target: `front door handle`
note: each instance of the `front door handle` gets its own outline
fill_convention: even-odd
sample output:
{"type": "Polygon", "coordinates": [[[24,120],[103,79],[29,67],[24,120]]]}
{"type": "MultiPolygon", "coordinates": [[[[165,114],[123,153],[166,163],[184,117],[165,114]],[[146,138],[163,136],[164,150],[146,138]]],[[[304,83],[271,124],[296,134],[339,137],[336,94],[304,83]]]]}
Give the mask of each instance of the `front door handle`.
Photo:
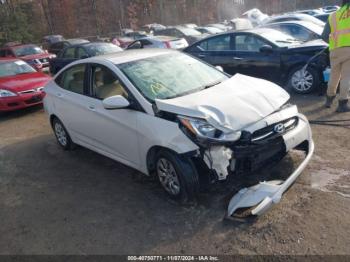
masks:
{"type": "Polygon", "coordinates": [[[55,95],[59,98],[62,98],[64,96],[60,93],[58,93],[55,95]]]}
{"type": "Polygon", "coordinates": [[[95,111],[95,106],[93,105],[89,105],[88,108],[89,110],[94,111],[95,111]]]}
{"type": "Polygon", "coordinates": [[[207,56],[203,54],[199,54],[198,57],[203,58],[207,56]]]}
{"type": "Polygon", "coordinates": [[[233,57],[233,60],[243,60],[243,58],[237,57],[233,57]]]}

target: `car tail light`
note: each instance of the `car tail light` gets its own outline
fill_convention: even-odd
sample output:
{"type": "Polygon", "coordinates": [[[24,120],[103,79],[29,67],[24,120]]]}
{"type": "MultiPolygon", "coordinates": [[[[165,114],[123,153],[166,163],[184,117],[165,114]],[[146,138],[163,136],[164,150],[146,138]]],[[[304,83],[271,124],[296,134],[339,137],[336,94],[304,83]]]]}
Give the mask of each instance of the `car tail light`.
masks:
{"type": "Polygon", "coordinates": [[[166,48],[171,48],[170,42],[168,41],[163,42],[165,43],[166,48]]]}

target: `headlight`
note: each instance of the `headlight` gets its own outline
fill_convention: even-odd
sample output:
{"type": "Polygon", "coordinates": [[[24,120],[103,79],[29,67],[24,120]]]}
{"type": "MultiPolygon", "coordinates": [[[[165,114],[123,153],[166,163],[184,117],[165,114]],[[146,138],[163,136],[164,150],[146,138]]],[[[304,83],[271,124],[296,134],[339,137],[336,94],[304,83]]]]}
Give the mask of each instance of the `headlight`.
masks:
{"type": "Polygon", "coordinates": [[[10,91],[2,89],[0,89],[0,97],[13,97],[18,95],[10,91]]]}
{"type": "Polygon", "coordinates": [[[203,119],[189,118],[191,117],[178,116],[178,118],[182,125],[193,135],[200,139],[215,142],[233,142],[238,140],[241,136],[241,132],[237,132],[233,131],[229,132],[226,132],[215,127],[207,122],[207,121],[203,119]]]}

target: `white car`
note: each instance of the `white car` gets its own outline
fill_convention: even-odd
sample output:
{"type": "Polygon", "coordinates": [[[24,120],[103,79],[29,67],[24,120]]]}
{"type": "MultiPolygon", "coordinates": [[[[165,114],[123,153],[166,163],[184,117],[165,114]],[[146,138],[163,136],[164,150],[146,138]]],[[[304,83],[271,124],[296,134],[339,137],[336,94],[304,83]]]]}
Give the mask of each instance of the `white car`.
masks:
{"type": "Polygon", "coordinates": [[[69,65],[59,72],[45,88],[46,95],[44,104],[58,142],[65,150],[72,149],[76,143],[134,168],[147,175],[156,175],[166,192],[173,198],[185,201],[195,198],[198,191],[205,181],[223,181],[237,173],[251,173],[264,167],[275,160],[281,160],[292,148],[306,151],[306,159],[285,182],[257,185],[258,189],[241,191],[230,203],[230,211],[245,206],[259,205],[256,214],[262,213],[273,203],[278,202],[282,195],[301,173],[310,159],[314,148],[310,127],[306,118],[298,112],[297,107],[288,103],[290,97],[287,92],[271,82],[241,75],[230,77],[218,69],[181,52],[165,49],[145,49],[128,51],[80,60],[69,65]]]}

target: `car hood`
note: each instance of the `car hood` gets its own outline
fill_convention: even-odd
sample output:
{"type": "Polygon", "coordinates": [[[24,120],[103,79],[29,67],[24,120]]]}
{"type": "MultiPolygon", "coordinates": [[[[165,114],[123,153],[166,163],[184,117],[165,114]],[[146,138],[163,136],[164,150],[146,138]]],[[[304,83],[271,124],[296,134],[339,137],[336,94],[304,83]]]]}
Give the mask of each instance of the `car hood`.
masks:
{"type": "Polygon", "coordinates": [[[180,115],[205,119],[211,124],[217,128],[228,131],[239,131],[265,118],[271,114],[279,110],[290,98],[289,94],[277,85],[268,81],[243,75],[237,74],[235,76],[225,81],[220,84],[205,90],[181,97],[167,100],[155,100],[158,110],[174,113],[180,115]]]}
{"type": "Polygon", "coordinates": [[[318,40],[309,41],[301,44],[293,45],[289,46],[288,49],[289,50],[293,51],[306,50],[312,50],[319,49],[321,50],[329,46],[328,45],[328,44],[322,40],[320,39],[316,39],[318,40]]]}
{"type": "Polygon", "coordinates": [[[33,72],[35,73],[30,73],[21,75],[5,77],[0,78],[0,89],[3,89],[8,90],[14,92],[20,92],[25,91],[36,88],[45,86],[47,82],[52,78],[40,72],[33,72]]]}

